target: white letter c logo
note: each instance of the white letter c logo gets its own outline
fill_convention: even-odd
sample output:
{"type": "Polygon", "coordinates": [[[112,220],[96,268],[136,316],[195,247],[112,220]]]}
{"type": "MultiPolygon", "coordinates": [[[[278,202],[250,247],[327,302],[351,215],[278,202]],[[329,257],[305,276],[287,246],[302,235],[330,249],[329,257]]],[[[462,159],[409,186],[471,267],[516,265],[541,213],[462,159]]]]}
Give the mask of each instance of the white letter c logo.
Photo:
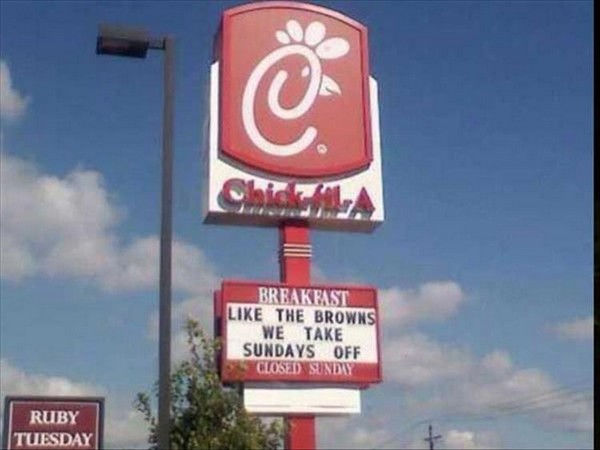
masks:
{"type": "Polygon", "coordinates": [[[253,144],[266,153],[276,156],[289,156],[297,154],[306,149],[314,140],[318,131],[312,126],[307,127],[303,134],[295,141],[288,144],[275,144],[266,139],[258,129],[254,115],[254,102],[259,83],[264,75],[272,66],[285,57],[295,54],[305,57],[310,66],[310,81],[304,97],[295,107],[288,109],[281,107],[279,100],[279,94],[283,85],[287,79],[288,73],[284,70],[279,71],[271,83],[268,93],[268,104],[273,114],[282,119],[289,120],[298,118],[305,114],[313,104],[319,92],[322,72],[320,61],[313,51],[302,45],[295,45],[283,46],[267,55],[256,67],[251,74],[244,90],[242,105],[243,122],[247,133],[253,144]]]}

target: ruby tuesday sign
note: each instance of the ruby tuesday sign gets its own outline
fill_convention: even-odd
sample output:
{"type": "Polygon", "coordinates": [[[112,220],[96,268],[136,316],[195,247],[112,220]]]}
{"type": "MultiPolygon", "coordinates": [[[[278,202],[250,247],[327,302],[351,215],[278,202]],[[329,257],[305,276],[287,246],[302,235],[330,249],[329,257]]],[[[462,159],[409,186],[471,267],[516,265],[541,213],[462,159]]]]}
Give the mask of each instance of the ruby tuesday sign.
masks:
{"type": "Polygon", "coordinates": [[[216,298],[215,310],[219,319],[223,346],[221,362],[221,373],[223,381],[276,381],[330,382],[363,385],[381,381],[380,353],[378,336],[379,326],[376,292],[375,288],[350,286],[305,286],[268,283],[224,281],[216,298]]]}
{"type": "Polygon", "coordinates": [[[48,397],[13,397],[7,396],[5,400],[3,438],[3,448],[24,450],[29,449],[51,449],[55,450],[70,449],[102,449],[103,417],[104,400],[100,398],[48,397]]]}
{"type": "Polygon", "coordinates": [[[259,225],[276,225],[284,218],[307,219],[312,227],[369,232],[384,220],[377,94],[377,83],[369,74],[366,27],[332,10],[294,2],[263,2],[233,8],[224,12],[215,47],[215,60],[211,69],[205,222],[259,225]]]}

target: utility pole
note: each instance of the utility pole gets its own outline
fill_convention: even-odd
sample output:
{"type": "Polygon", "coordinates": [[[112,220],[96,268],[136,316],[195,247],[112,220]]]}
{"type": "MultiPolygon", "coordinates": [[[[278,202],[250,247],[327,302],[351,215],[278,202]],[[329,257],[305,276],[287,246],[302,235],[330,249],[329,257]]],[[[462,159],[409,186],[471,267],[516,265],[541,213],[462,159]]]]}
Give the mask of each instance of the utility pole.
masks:
{"type": "Polygon", "coordinates": [[[429,448],[430,450],[434,450],[434,442],[437,440],[442,438],[442,435],[439,435],[433,436],[432,429],[432,425],[430,424],[428,428],[429,436],[423,440],[429,443],[429,448]]]}

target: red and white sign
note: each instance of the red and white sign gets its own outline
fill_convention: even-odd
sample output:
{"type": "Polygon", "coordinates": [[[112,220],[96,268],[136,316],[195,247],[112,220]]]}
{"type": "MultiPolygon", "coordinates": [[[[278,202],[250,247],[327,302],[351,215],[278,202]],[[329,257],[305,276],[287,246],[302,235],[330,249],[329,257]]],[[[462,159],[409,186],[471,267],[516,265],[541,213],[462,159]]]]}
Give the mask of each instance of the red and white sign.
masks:
{"type": "Polygon", "coordinates": [[[261,381],[337,383],[344,383],[363,386],[381,381],[381,371],[379,337],[379,325],[376,289],[369,287],[345,286],[324,286],[316,285],[304,286],[268,283],[223,281],[218,297],[217,306],[222,340],[221,367],[221,377],[223,381],[261,381]]]}
{"type": "Polygon", "coordinates": [[[220,85],[222,94],[220,100],[221,112],[220,149],[226,155],[256,169],[283,176],[306,177],[338,176],[366,167],[372,160],[369,99],[367,31],[364,26],[340,14],[315,6],[290,3],[259,3],[226,10],[223,15],[219,61],[221,65],[220,85]]]}
{"type": "Polygon", "coordinates": [[[312,227],[369,231],[383,221],[383,203],[377,91],[377,83],[369,74],[367,31],[363,25],[339,13],[321,7],[294,2],[260,2],[225,10],[216,43],[216,61],[211,68],[210,119],[208,138],[208,196],[206,208],[206,222],[260,225],[276,225],[283,219],[291,217],[308,219],[312,227]]]}
{"type": "Polygon", "coordinates": [[[103,419],[103,408],[104,400],[100,398],[44,397],[6,397],[4,413],[3,448],[12,450],[41,449],[65,450],[70,449],[102,449],[103,419]]]}

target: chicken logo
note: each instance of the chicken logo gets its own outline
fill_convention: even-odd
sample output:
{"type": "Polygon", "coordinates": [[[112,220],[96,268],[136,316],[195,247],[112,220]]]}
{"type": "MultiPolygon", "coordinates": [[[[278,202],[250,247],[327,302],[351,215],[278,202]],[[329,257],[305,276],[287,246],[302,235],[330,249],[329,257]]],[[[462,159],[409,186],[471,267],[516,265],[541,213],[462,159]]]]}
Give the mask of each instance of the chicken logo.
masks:
{"type": "Polygon", "coordinates": [[[303,97],[295,106],[288,108],[281,106],[279,98],[280,92],[289,75],[286,70],[279,70],[273,79],[268,90],[268,106],[273,114],[282,120],[292,120],[303,116],[313,105],[318,96],[328,96],[332,94],[342,94],[338,84],[323,72],[321,60],[340,58],[349,52],[349,43],[342,38],[335,37],[324,40],[326,28],[320,21],[311,22],[305,31],[296,20],[289,20],[286,25],[286,31],[277,30],[275,37],[283,46],[273,51],[260,61],[251,74],[244,90],[242,105],[243,123],[250,140],[261,150],[272,155],[285,157],[297,154],[305,150],[316,138],[318,131],[314,126],[307,127],[299,138],[293,142],[282,144],[274,143],[262,135],[256,123],[254,112],[254,104],[258,87],[262,79],[270,68],[286,57],[298,55],[306,60],[307,65],[302,68],[301,76],[310,78],[303,97]]]}
{"type": "Polygon", "coordinates": [[[241,6],[225,11],[216,57],[220,64],[220,107],[219,146],[222,156],[255,170],[289,178],[319,178],[338,177],[365,169],[371,162],[371,128],[367,42],[365,27],[343,15],[320,7],[293,2],[265,2],[241,6]]]}

